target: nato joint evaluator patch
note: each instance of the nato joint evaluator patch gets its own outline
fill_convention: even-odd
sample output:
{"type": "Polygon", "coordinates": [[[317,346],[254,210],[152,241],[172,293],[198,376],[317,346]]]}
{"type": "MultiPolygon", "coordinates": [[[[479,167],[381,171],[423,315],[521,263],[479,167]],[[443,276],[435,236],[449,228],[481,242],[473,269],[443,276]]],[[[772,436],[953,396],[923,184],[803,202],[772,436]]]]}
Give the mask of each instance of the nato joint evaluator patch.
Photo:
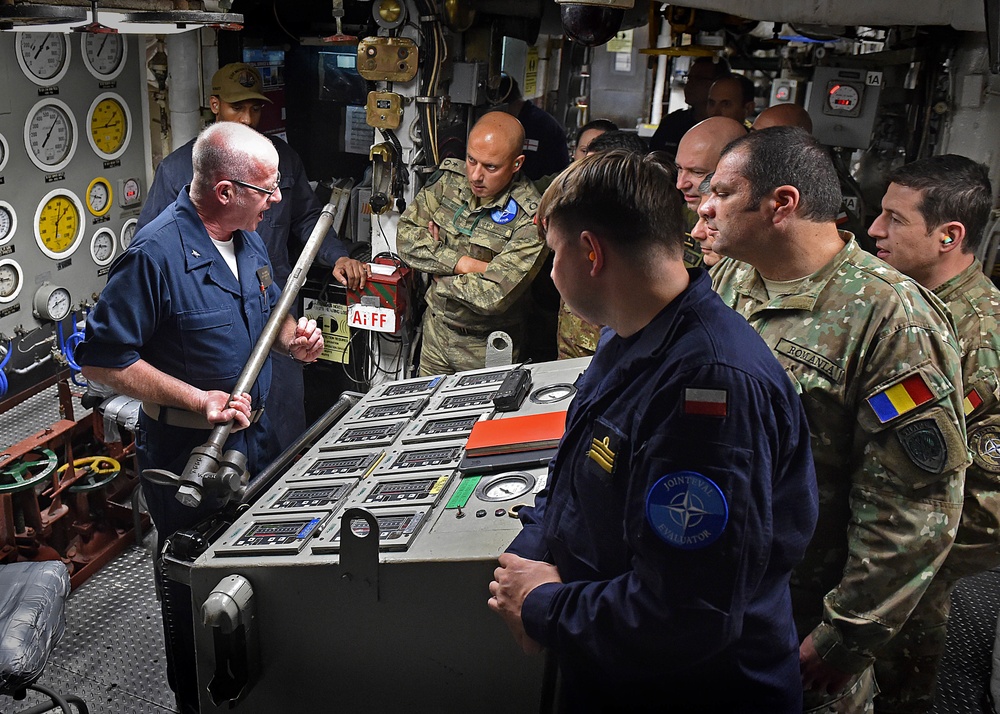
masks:
{"type": "Polygon", "coordinates": [[[516,218],[518,211],[518,207],[516,201],[511,197],[504,208],[496,208],[490,214],[493,221],[498,224],[503,225],[511,222],[516,218]]]}
{"type": "Polygon", "coordinates": [[[723,534],[728,522],[728,504],[722,491],[714,481],[698,473],[690,471],[680,471],[665,475],[656,482],[647,494],[646,505],[646,517],[650,526],[661,540],[671,546],[686,550],[700,549],[712,544],[723,534]]]}

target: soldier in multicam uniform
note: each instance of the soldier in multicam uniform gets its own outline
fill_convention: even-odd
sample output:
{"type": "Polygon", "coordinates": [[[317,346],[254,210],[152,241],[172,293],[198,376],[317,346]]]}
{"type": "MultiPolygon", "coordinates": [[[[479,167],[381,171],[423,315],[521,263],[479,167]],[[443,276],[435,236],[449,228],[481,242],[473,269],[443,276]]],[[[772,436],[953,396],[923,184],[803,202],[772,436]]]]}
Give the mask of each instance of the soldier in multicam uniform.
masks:
{"type": "Polygon", "coordinates": [[[440,374],[484,367],[487,335],[496,330],[507,331],[513,340],[515,360],[520,356],[527,317],[527,289],[542,266],[547,251],[533,222],[540,196],[530,182],[517,174],[523,162],[523,129],[515,118],[503,112],[489,112],[476,123],[469,135],[466,161],[446,159],[400,218],[397,236],[398,252],[409,265],[433,276],[426,294],[427,308],[423,322],[423,342],[420,364],[420,375],[440,374]]]}
{"type": "Polygon", "coordinates": [[[931,711],[937,670],[944,649],[951,590],[959,578],[1000,566],[1000,461],[996,456],[1000,440],[1000,294],[975,256],[993,203],[988,167],[961,156],[949,155],[924,159],[894,170],[882,204],[882,212],[868,231],[877,244],[878,256],[931,291],[944,302],[955,319],[963,363],[966,426],[973,462],[966,471],[964,508],[952,551],[900,633],[877,655],[875,671],[880,692],[875,701],[876,712],[918,714],[931,711]]]}
{"type": "Polygon", "coordinates": [[[714,288],[764,337],[800,391],[810,423],[820,499],[819,524],[803,563],[794,571],[791,583],[807,712],[870,712],[873,693],[872,665],[879,649],[901,628],[949,552],[960,517],[967,454],[962,405],[960,352],[944,308],[917,284],[859,248],[851,235],[838,233],[834,221],[841,200],[836,173],[824,148],[799,128],[777,127],[751,133],[726,148],[712,179],[712,195],[701,211],[719,234],[713,248],[727,257],[714,269],[714,288]]]}

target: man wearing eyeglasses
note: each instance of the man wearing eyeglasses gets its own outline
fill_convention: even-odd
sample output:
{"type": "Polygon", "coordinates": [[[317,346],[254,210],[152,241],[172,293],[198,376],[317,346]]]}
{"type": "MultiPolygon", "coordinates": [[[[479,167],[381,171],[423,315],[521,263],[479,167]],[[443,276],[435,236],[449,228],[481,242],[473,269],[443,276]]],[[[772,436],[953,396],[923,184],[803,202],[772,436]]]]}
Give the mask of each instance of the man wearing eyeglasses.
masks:
{"type": "MultiPolygon", "coordinates": [[[[237,449],[246,455],[248,472],[256,474],[277,455],[278,447],[268,435],[268,415],[260,409],[268,399],[271,376],[270,359],[266,361],[249,393],[230,395],[279,298],[264,244],[255,230],[269,211],[282,200],[278,169],[278,154],[267,138],[237,123],[223,121],[204,130],[193,147],[194,174],[190,188],[135,236],[132,246],[111,268],[108,282],[88,319],[86,338],[76,352],[85,376],[143,401],[135,444],[140,471],[159,469],[181,474],[192,449],[205,443],[215,423],[236,422],[223,450],[237,449]]],[[[170,601],[169,615],[165,610],[169,675],[183,712],[198,711],[189,592],[171,580],[165,582],[170,601]]],[[[144,477],[140,480],[159,539],[158,555],[167,536],[198,523],[223,505],[209,492],[196,509],[176,501],[177,488],[154,484],[144,477]]],[[[323,336],[314,321],[286,316],[272,351],[303,362],[313,362],[323,350],[323,336]]]]}
{"type": "MultiPolygon", "coordinates": [[[[301,158],[285,141],[268,136],[278,154],[282,200],[266,213],[256,230],[262,238],[272,265],[272,279],[282,290],[293,267],[288,245],[293,241],[304,246],[321,213],[322,207],[310,186],[301,158]]],[[[241,62],[222,66],[213,76],[209,106],[218,122],[236,122],[256,130],[265,102],[271,102],[263,93],[261,76],[253,66],[241,62]]],[[[282,449],[305,431],[304,394],[302,367],[286,356],[276,356],[273,362],[273,395],[268,404],[275,439],[282,449]]],[[[193,140],[166,156],[159,165],[137,225],[140,229],[149,223],[174,201],[192,178],[193,140]]],[[[350,258],[343,244],[331,228],[316,259],[318,263],[333,266],[333,275],[338,282],[352,288],[363,287],[367,277],[366,265],[350,258]]]]}

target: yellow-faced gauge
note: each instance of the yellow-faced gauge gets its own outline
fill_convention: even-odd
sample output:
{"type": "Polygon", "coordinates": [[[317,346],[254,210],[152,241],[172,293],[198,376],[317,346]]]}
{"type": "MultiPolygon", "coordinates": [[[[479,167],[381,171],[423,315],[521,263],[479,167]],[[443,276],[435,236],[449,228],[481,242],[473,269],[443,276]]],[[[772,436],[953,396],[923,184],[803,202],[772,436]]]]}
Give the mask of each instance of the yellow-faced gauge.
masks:
{"type": "Polygon", "coordinates": [[[131,137],[131,120],[130,113],[124,99],[115,93],[107,92],[97,95],[88,112],[88,121],[89,129],[88,138],[94,151],[104,159],[114,159],[119,157],[125,152],[131,137]]]}
{"type": "Polygon", "coordinates": [[[127,54],[127,43],[123,35],[115,33],[91,33],[87,32],[81,38],[81,53],[85,65],[90,73],[98,79],[104,81],[112,79],[118,76],[124,67],[127,54]]]}
{"type": "Polygon", "coordinates": [[[90,248],[92,258],[98,266],[104,266],[110,263],[114,257],[116,251],[117,237],[113,231],[108,228],[101,228],[92,236],[90,248]]]}
{"type": "Polygon", "coordinates": [[[6,165],[9,158],[9,145],[6,138],[0,133],[0,172],[2,172],[6,165]]]}
{"type": "Polygon", "coordinates": [[[40,101],[29,111],[24,128],[24,142],[30,160],[41,170],[50,172],[59,171],[69,164],[75,152],[77,143],[77,124],[72,111],[67,104],[57,99],[48,98],[40,101]]]}
{"type": "Polygon", "coordinates": [[[36,241],[41,252],[52,259],[61,260],[71,255],[79,246],[84,233],[83,207],[78,196],[65,189],[56,189],[46,194],[38,206],[35,213],[34,230],[36,241]]]}
{"type": "Polygon", "coordinates": [[[17,33],[17,61],[25,75],[34,83],[43,86],[52,86],[59,82],[65,75],[68,70],[70,62],[69,46],[66,35],[58,32],[17,33]]]}
{"type": "Polygon", "coordinates": [[[112,190],[110,182],[106,179],[102,177],[97,177],[90,182],[87,189],[86,199],[87,207],[91,214],[98,217],[105,215],[110,209],[112,205],[112,190]]]}
{"type": "Polygon", "coordinates": [[[23,273],[19,264],[15,261],[11,259],[4,259],[0,261],[0,304],[11,302],[17,297],[23,285],[23,273]]]}
{"type": "Polygon", "coordinates": [[[6,201],[0,200],[0,246],[10,241],[16,231],[17,225],[17,218],[16,213],[12,205],[6,201]]]}

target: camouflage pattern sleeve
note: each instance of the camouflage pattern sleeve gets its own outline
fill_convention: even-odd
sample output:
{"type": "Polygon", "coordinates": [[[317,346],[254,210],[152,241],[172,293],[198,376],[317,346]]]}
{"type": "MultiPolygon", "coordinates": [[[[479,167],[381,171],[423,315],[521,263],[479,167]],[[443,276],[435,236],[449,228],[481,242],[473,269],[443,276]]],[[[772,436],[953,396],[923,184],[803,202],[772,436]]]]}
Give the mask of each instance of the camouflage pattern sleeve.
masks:
{"type": "MultiPolygon", "coordinates": [[[[813,632],[814,643],[825,660],[845,672],[859,673],[873,661],[875,651],[899,630],[942,565],[953,542],[961,513],[964,473],[968,460],[964,420],[962,416],[961,366],[958,345],[949,331],[949,319],[934,298],[912,283],[904,282],[893,285],[907,319],[887,320],[873,340],[857,352],[856,417],[861,430],[855,439],[855,448],[863,448],[862,469],[854,476],[849,495],[850,515],[847,530],[847,558],[840,581],[823,599],[823,622],[813,632]]],[[[823,441],[827,434],[814,433],[814,440],[823,441]]]]}
{"type": "Polygon", "coordinates": [[[457,264],[462,255],[444,240],[435,240],[428,227],[434,216],[441,208],[441,195],[451,182],[450,173],[440,169],[429,180],[402,214],[398,223],[396,240],[398,253],[410,267],[434,275],[452,275],[457,264]]]}
{"type": "Polygon", "coordinates": [[[966,472],[965,498],[961,524],[956,540],[942,572],[951,580],[985,571],[1000,565],[1000,318],[1000,292],[983,272],[980,261],[975,261],[969,268],[934,291],[945,302],[955,319],[963,357],[964,395],[963,406],[972,461],[966,472]]]}
{"type": "Polygon", "coordinates": [[[465,274],[441,279],[448,285],[450,297],[465,305],[474,312],[485,315],[502,314],[523,295],[540,270],[547,254],[547,248],[538,234],[536,226],[530,221],[524,221],[515,231],[502,250],[490,261],[486,272],[465,274]]]}

